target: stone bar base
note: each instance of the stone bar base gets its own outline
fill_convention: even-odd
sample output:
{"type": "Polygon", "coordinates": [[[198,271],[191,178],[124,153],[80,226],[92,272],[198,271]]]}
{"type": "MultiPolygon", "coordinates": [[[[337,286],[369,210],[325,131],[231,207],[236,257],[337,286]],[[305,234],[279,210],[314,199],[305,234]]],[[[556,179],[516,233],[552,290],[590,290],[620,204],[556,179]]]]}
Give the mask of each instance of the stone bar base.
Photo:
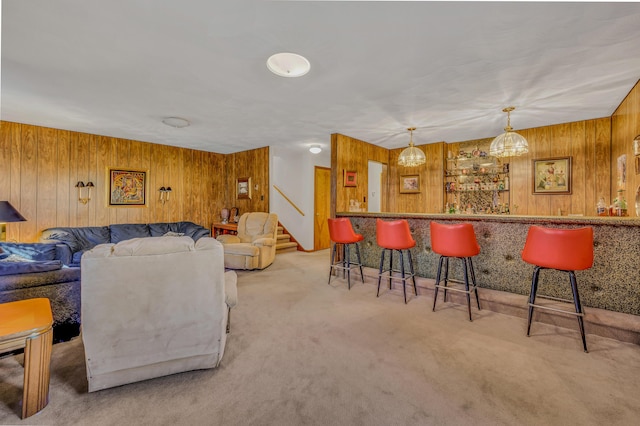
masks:
{"type": "MultiPolygon", "coordinates": [[[[596,308],[584,307],[585,313],[585,331],[588,339],[589,334],[640,345],[640,316],[615,312],[596,308]]],[[[522,321],[523,335],[526,335],[526,329],[528,309],[528,295],[522,295],[478,287],[481,309],[516,317],[513,321],[522,321]]],[[[534,314],[531,336],[535,336],[536,330],[535,323],[539,322],[553,325],[575,331],[576,342],[580,345],[580,334],[575,316],[567,315],[536,310],[534,314]]],[[[419,298],[428,300],[427,304],[430,314],[433,303],[435,279],[416,277],[419,298]]],[[[468,321],[466,310],[466,295],[456,292],[448,292],[447,298],[449,303],[454,303],[460,305],[461,321],[468,321]]],[[[378,270],[370,267],[364,267],[365,285],[371,286],[371,294],[375,297],[378,270]]],[[[392,292],[402,300],[402,285],[400,280],[392,280],[392,292]]],[[[443,292],[440,288],[436,310],[445,309],[447,305],[443,304],[443,292]]],[[[413,288],[408,281],[407,286],[408,303],[412,303],[414,296],[413,288]]],[[[381,286],[381,295],[388,290],[388,281],[383,279],[381,286]]],[[[574,309],[572,303],[564,304],[563,308],[570,311],[574,309]]],[[[472,314],[478,310],[472,295],[472,314]]],[[[358,274],[355,282],[360,283],[358,274]]]]}

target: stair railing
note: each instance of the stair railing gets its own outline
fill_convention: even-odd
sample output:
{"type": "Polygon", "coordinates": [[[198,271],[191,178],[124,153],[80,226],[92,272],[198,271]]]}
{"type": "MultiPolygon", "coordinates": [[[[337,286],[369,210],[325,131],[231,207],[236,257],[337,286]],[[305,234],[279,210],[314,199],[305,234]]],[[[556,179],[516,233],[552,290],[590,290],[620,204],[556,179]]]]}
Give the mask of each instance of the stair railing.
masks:
{"type": "Polygon", "coordinates": [[[273,185],[273,186],[284,199],[288,202],[303,216],[305,216],[305,215],[302,210],[295,205],[282,191],[282,190],[275,185],[273,185]]]}

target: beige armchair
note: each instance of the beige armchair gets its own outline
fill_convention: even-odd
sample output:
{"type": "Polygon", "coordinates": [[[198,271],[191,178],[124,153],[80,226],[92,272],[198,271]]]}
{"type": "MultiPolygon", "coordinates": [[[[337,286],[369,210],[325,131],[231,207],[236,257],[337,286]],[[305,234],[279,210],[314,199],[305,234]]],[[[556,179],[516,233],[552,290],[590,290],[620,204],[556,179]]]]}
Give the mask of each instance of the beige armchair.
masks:
{"type": "Polygon", "coordinates": [[[179,372],[216,367],[221,361],[225,348],[230,310],[237,302],[236,273],[223,271],[223,246],[213,238],[202,237],[196,243],[188,236],[174,237],[167,236],[130,239],[116,244],[101,244],[82,255],[82,287],[81,302],[82,338],[84,345],[89,392],[179,372]]]}
{"type": "Polygon", "coordinates": [[[256,212],[244,213],[239,219],[237,231],[237,235],[221,235],[216,238],[223,244],[224,250],[224,264],[226,268],[235,269],[263,269],[270,265],[274,260],[276,251],[278,218],[276,214],[272,213],[256,212]]]}

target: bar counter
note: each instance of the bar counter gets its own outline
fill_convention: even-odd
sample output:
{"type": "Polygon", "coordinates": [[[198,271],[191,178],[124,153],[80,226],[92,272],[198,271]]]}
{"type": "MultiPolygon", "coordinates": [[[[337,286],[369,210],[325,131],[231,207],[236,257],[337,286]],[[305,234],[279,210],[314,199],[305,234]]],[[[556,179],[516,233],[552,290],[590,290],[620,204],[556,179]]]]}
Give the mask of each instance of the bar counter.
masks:
{"type": "MultiPolygon", "coordinates": [[[[576,272],[582,305],[640,316],[640,219],[619,217],[547,216],[484,215],[338,212],[336,217],[349,217],[356,232],[364,235],[364,241],[360,243],[363,265],[378,269],[381,251],[376,242],[376,219],[391,220],[406,219],[409,223],[416,245],[412,250],[416,275],[426,278],[435,279],[438,255],[431,251],[429,223],[435,221],[442,223],[457,223],[468,222],[473,225],[481,251],[473,260],[478,287],[525,295],[529,295],[533,266],[522,261],[520,253],[524,246],[528,229],[532,225],[561,228],[574,228],[589,226],[594,228],[594,263],[592,269],[576,272]]],[[[568,274],[550,270],[543,270],[540,275],[538,294],[571,299],[571,293],[568,274]]],[[[452,258],[449,264],[451,278],[462,279],[461,261],[452,258]]],[[[399,256],[393,256],[396,263],[399,256]]]]}

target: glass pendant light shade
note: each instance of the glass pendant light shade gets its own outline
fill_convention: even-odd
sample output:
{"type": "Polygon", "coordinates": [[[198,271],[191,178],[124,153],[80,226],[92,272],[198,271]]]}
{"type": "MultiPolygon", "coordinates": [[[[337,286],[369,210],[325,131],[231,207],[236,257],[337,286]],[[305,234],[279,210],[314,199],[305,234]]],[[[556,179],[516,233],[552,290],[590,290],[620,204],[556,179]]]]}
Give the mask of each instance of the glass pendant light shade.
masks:
{"type": "Polygon", "coordinates": [[[514,110],[514,107],[508,107],[502,110],[508,114],[508,120],[507,127],[504,128],[505,132],[494,139],[490,146],[489,155],[496,157],[501,157],[518,156],[528,152],[528,144],[525,138],[517,133],[515,133],[510,125],[510,112],[514,110]]]}
{"type": "Polygon", "coordinates": [[[409,147],[404,149],[401,153],[398,158],[398,165],[406,167],[413,167],[421,165],[426,163],[426,156],[422,150],[414,146],[412,139],[412,132],[417,128],[413,127],[408,129],[410,132],[410,142],[409,147]]]}

